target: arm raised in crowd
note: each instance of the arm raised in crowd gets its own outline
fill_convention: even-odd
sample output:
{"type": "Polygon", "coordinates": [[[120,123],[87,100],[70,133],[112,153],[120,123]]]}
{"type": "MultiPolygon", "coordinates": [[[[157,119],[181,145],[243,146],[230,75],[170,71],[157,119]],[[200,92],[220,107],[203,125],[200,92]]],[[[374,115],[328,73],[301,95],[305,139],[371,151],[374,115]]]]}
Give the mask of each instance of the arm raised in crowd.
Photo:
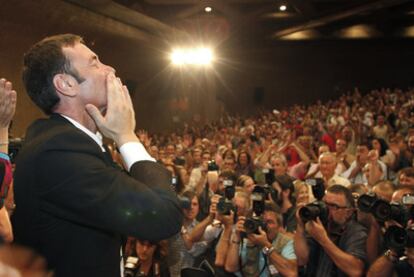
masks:
{"type": "Polygon", "coordinates": [[[238,271],[240,267],[239,262],[239,255],[241,239],[241,233],[245,231],[244,227],[244,223],[246,218],[244,216],[240,216],[238,221],[236,224],[236,228],[234,233],[232,234],[230,243],[228,247],[227,256],[225,260],[225,270],[229,272],[236,272],[238,271]]]}
{"type": "Polygon", "coordinates": [[[1,193],[6,193],[6,195],[0,195],[0,236],[7,242],[13,241],[13,235],[12,228],[6,208],[4,204],[8,189],[5,188],[9,186],[12,180],[4,179],[11,175],[11,165],[8,156],[8,146],[9,142],[8,133],[8,129],[15,112],[17,96],[15,91],[12,88],[12,83],[2,78],[0,81],[0,149],[1,155],[0,159],[3,164],[2,168],[4,169],[3,176],[3,180],[0,180],[0,185],[4,186],[6,187],[1,187],[1,193]]]}
{"type": "Polygon", "coordinates": [[[193,229],[188,235],[184,241],[187,249],[191,249],[192,245],[196,242],[200,241],[203,237],[205,231],[208,225],[210,225],[214,220],[216,213],[216,208],[220,195],[214,195],[211,199],[210,212],[208,216],[194,227],[193,229]]]}
{"type": "Polygon", "coordinates": [[[222,223],[224,225],[224,229],[222,233],[216,248],[216,252],[215,265],[221,267],[225,265],[226,260],[231,236],[234,222],[233,223],[234,218],[234,214],[232,210],[230,215],[219,215],[218,218],[222,223]]]}

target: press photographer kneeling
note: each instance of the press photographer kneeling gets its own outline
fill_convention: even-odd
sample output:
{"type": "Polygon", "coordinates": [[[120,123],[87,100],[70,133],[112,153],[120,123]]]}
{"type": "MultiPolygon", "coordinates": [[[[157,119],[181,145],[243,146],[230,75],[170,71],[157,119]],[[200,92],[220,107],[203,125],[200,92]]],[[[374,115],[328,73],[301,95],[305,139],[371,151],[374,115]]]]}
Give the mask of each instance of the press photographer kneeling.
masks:
{"type": "Polygon", "coordinates": [[[289,237],[279,232],[282,225],[282,216],[274,204],[265,204],[265,197],[263,189],[257,185],[252,194],[253,216],[248,218],[240,216],[231,239],[225,263],[225,269],[229,272],[235,272],[239,271],[243,276],[297,276],[297,271],[296,256],[293,247],[293,240],[289,237]]]}
{"type": "Polygon", "coordinates": [[[306,266],[306,276],[362,276],[364,272],[364,265],[366,258],[366,243],[367,233],[365,228],[356,221],[353,216],[355,209],[355,203],[350,190],[343,186],[339,185],[333,185],[327,189],[326,193],[319,201],[309,204],[298,211],[297,216],[297,227],[295,237],[295,252],[298,258],[298,264],[306,266]]]}

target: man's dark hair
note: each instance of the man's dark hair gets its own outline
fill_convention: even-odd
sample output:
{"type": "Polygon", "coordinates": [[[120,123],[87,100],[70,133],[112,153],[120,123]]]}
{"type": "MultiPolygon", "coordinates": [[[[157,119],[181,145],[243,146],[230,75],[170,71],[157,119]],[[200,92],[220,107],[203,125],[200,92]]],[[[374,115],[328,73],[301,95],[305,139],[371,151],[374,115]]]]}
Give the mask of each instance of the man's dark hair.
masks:
{"type": "Polygon", "coordinates": [[[60,99],[57,94],[53,83],[53,79],[56,74],[65,73],[72,75],[78,82],[82,82],[83,80],[75,70],[71,68],[70,62],[64,54],[62,50],[62,47],[73,46],[77,43],[83,43],[83,39],[79,36],[71,34],[65,34],[48,37],[32,46],[24,56],[22,78],[27,92],[32,101],[47,114],[51,114],[54,108],[60,99]]]}
{"type": "Polygon", "coordinates": [[[355,206],[355,202],[352,195],[351,191],[346,187],[341,185],[331,185],[326,191],[335,194],[339,194],[344,195],[347,203],[347,206],[350,207],[354,208],[355,206]]]}

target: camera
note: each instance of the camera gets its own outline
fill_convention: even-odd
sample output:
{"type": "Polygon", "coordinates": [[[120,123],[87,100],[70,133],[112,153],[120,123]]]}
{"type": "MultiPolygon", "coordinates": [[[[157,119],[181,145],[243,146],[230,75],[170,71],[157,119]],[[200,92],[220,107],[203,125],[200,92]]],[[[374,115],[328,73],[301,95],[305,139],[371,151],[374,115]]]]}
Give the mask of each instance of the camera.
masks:
{"type": "Polygon", "coordinates": [[[313,195],[317,200],[321,201],[325,194],[325,189],[324,180],[321,178],[310,178],[305,180],[305,183],[311,187],[313,195]]]}
{"type": "Polygon", "coordinates": [[[277,204],[279,195],[278,196],[278,191],[276,191],[272,185],[275,181],[274,169],[263,169],[262,171],[265,177],[265,183],[263,186],[265,197],[265,199],[269,199],[270,198],[275,202],[276,202],[277,204]]]}
{"type": "Polygon", "coordinates": [[[250,217],[252,218],[248,218],[245,220],[244,227],[247,235],[248,234],[252,234],[254,233],[259,234],[259,227],[261,227],[266,233],[267,229],[267,226],[265,222],[259,217],[250,217]]]}
{"type": "Polygon", "coordinates": [[[264,212],[265,208],[265,191],[263,187],[257,186],[256,186],[253,191],[251,195],[252,206],[253,212],[253,216],[251,217],[246,218],[244,225],[245,230],[246,234],[250,234],[254,233],[259,234],[259,227],[261,227],[264,231],[268,230],[266,225],[263,221],[261,217],[264,212]]]}
{"type": "Polygon", "coordinates": [[[315,201],[313,202],[308,204],[302,207],[299,211],[299,215],[302,221],[305,223],[309,221],[316,220],[318,216],[319,217],[322,223],[325,225],[328,219],[328,210],[325,203],[322,201],[315,201]]]}
{"type": "Polygon", "coordinates": [[[393,226],[388,227],[384,235],[384,242],[387,248],[393,249],[399,251],[397,250],[402,250],[406,247],[410,248],[414,247],[414,230],[413,228],[409,228],[405,229],[398,226],[393,225],[393,226]]]}
{"type": "Polygon", "coordinates": [[[275,180],[275,173],[274,169],[263,169],[262,171],[265,177],[265,181],[267,185],[271,186],[275,180]]]}
{"type": "Polygon", "coordinates": [[[131,256],[127,257],[124,268],[124,277],[134,277],[136,274],[138,270],[138,266],[139,258],[137,257],[136,257],[131,256]]]}
{"type": "Polygon", "coordinates": [[[218,203],[217,204],[217,211],[219,214],[226,215],[230,215],[231,211],[236,211],[236,208],[231,200],[234,198],[235,194],[235,187],[232,180],[223,180],[224,190],[224,197],[220,198],[218,203]]]}
{"type": "Polygon", "coordinates": [[[368,194],[364,194],[359,197],[357,202],[357,206],[360,211],[373,214],[376,219],[380,222],[384,222],[390,219],[391,215],[391,205],[387,202],[383,200],[378,198],[374,193],[366,193],[368,194]]]}
{"type": "Polygon", "coordinates": [[[212,160],[208,162],[208,165],[207,170],[210,171],[218,171],[219,169],[218,165],[216,164],[215,160],[212,160]]]}

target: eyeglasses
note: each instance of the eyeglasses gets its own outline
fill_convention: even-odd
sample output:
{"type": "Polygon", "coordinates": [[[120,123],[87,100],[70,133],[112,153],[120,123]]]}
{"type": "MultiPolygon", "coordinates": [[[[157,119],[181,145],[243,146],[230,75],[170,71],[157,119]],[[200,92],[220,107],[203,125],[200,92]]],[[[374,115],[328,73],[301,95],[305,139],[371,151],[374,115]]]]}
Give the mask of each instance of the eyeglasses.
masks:
{"type": "Polygon", "coordinates": [[[331,209],[333,210],[346,209],[350,207],[347,206],[340,206],[334,203],[331,203],[325,202],[326,206],[331,209]]]}

